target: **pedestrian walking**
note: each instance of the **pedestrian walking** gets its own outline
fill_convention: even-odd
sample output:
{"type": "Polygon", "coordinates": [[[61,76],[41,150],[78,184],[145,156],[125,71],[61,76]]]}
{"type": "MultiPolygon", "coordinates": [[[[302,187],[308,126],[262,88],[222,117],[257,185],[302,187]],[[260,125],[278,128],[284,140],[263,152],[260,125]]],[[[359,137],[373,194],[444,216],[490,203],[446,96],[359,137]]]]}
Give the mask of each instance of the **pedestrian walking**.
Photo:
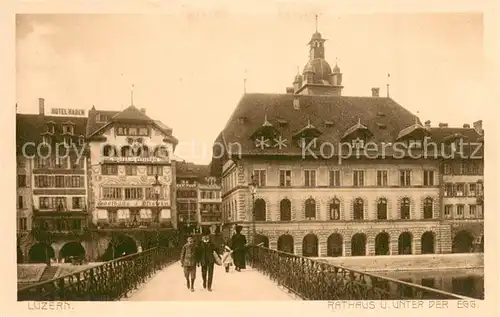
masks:
{"type": "Polygon", "coordinates": [[[232,256],[233,251],[231,250],[229,246],[225,245],[224,250],[224,252],[222,256],[222,263],[225,269],[226,273],[228,273],[230,269],[230,267],[234,265],[233,261],[232,256]]]}
{"type": "Polygon", "coordinates": [[[201,266],[203,282],[203,288],[209,289],[207,291],[212,291],[213,278],[214,270],[214,266],[217,262],[220,266],[220,256],[216,246],[210,239],[210,236],[207,232],[202,238],[202,240],[198,248],[198,262],[201,266]]]}
{"type": "Polygon", "coordinates": [[[236,226],[236,232],[231,239],[231,248],[233,251],[233,258],[236,271],[240,272],[242,269],[246,269],[246,245],[247,243],[246,238],[241,232],[243,228],[240,226],[236,226]]]}
{"type": "Polygon", "coordinates": [[[197,250],[194,241],[193,237],[189,236],[187,239],[187,243],[182,247],[180,261],[184,271],[184,275],[186,279],[187,288],[194,292],[194,284],[196,276],[197,250]]]}

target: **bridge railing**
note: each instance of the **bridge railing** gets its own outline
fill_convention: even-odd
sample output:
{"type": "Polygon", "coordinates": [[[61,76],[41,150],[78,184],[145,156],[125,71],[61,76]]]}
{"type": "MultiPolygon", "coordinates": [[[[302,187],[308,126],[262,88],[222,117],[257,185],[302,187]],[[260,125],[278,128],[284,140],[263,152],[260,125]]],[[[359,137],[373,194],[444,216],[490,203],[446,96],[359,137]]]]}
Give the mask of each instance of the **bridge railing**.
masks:
{"type": "Polygon", "coordinates": [[[279,285],[305,300],[390,300],[413,299],[472,299],[466,297],[411,283],[359,271],[280,251],[252,245],[249,249],[249,258],[251,265],[262,273],[268,276],[279,285]]]}
{"type": "Polygon", "coordinates": [[[24,287],[18,289],[18,301],[34,300],[35,301],[47,300],[74,301],[110,301],[117,300],[127,295],[128,292],[133,290],[143,283],[156,272],[160,270],[164,267],[178,260],[180,254],[179,249],[175,248],[156,247],[141,252],[121,257],[79,272],[66,275],[54,279],[24,287]]]}

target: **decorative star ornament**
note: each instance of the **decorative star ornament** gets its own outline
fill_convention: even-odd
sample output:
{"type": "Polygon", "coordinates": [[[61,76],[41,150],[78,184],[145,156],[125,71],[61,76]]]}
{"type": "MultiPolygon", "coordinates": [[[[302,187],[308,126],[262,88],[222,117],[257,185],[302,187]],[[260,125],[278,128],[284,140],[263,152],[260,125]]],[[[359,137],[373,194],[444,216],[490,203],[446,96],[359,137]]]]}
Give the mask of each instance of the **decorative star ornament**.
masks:
{"type": "Polygon", "coordinates": [[[287,139],[283,138],[282,137],[282,136],[277,137],[279,138],[274,138],[275,143],[274,147],[278,147],[280,150],[287,147],[287,139]]]}
{"type": "Polygon", "coordinates": [[[269,147],[269,143],[268,145],[269,140],[263,136],[262,136],[257,139],[256,140],[256,147],[260,147],[262,151],[265,148],[269,147]]]}

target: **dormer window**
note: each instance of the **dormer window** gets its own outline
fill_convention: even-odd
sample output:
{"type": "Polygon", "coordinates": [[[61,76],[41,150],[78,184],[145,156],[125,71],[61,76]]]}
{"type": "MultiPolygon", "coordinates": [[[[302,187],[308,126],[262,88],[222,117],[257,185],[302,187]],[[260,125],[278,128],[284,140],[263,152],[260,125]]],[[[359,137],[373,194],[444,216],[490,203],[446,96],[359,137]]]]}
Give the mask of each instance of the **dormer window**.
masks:
{"type": "Polygon", "coordinates": [[[333,122],[329,121],[325,121],[325,126],[328,127],[332,127],[333,126],[333,122]]]}
{"type": "Polygon", "coordinates": [[[353,149],[363,149],[365,144],[365,140],[361,138],[357,138],[352,140],[352,145],[353,149]]]}
{"type": "Polygon", "coordinates": [[[288,121],[282,119],[278,119],[277,121],[280,127],[284,127],[288,126],[288,121]]]}
{"type": "Polygon", "coordinates": [[[56,133],[55,132],[55,122],[53,121],[48,121],[46,124],[46,128],[47,128],[46,132],[52,134],[56,133]]]}
{"type": "Polygon", "coordinates": [[[85,140],[84,136],[80,135],[78,139],[78,144],[79,146],[83,146],[85,142],[85,140]]]}
{"type": "Polygon", "coordinates": [[[348,142],[356,149],[360,149],[364,148],[365,144],[373,135],[369,129],[361,123],[359,118],[357,123],[349,128],[344,134],[342,138],[342,142],[348,142]]]}
{"type": "Polygon", "coordinates": [[[317,139],[321,134],[322,136],[322,132],[316,128],[308,121],[307,125],[296,133],[294,134],[293,139],[295,139],[299,147],[304,147],[315,148],[317,145],[317,139]]]}
{"type": "Polygon", "coordinates": [[[272,140],[277,137],[279,133],[276,129],[267,119],[267,115],[265,115],[264,122],[252,135],[251,138],[255,143],[255,146],[262,149],[270,147],[271,145],[272,140]]]}
{"type": "Polygon", "coordinates": [[[71,136],[74,132],[74,127],[71,125],[63,125],[63,134],[71,134],[71,136]]]}
{"type": "Polygon", "coordinates": [[[66,146],[72,146],[73,142],[72,144],[72,138],[69,136],[65,136],[64,138],[64,142],[66,146]]]}
{"type": "Polygon", "coordinates": [[[408,147],[411,148],[422,148],[422,140],[419,140],[411,139],[409,140],[408,141],[408,147]]]}

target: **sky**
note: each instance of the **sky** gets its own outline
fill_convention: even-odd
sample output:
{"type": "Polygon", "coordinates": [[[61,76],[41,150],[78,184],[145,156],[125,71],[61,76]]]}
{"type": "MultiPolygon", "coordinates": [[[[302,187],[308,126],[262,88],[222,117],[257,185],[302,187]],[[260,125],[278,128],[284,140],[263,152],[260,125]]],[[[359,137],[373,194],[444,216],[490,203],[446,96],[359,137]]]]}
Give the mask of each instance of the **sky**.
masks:
{"type": "MultiPolygon", "coordinates": [[[[284,15],[208,12],[168,15],[69,15],[18,15],[16,19],[16,60],[18,113],[38,113],[38,97],[45,98],[46,109],[64,108],[114,110],[124,109],[131,104],[131,91],[134,84],[134,106],[146,109],[148,115],[172,128],[180,143],[175,154],[195,163],[206,164],[210,162],[212,144],[226,123],[244,92],[244,78],[247,92],[284,93],[287,86],[291,86],[299,66],[301,72],[308,59],[308,42],[315,29],[315,14],[293,13],[284,15]]],[[[380,87],[380,95],[386,95],[386,84],[390,83],[390,96],[404,107],[419,116],[422,121],[431,120],[433,126],[442,121],[456,127],[482,119],[486,110],[485,65],[483,55],[483,19],[480,13],[449,13],[415,14],[342,15],[319,14],[318,29],[326,40],[326,59],[333,68],[336,59],[343,75],[344,96],[371,96],[371,87],[380,87]]]]}

